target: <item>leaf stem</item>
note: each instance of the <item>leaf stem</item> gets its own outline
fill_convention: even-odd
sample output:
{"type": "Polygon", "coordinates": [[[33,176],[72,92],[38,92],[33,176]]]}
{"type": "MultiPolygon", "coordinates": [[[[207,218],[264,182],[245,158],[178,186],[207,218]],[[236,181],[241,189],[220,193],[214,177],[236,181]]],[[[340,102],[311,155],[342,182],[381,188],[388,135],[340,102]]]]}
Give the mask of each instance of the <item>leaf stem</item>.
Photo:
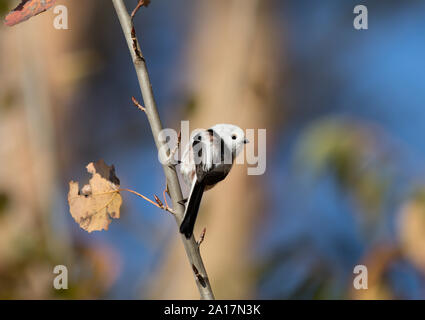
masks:
{"type": "Polygon", "coordinates": [[[174,212],[170,207],[169,209],[168,204],[165,206],[161,206],[157,203],[153,201],[145,196],[133,190],[125,188],[122,188],[116,191],[126,191],[136,195],[140,197],[154,205],[159,208],[167,211],[173,214],[174,214],[174,212]]]}

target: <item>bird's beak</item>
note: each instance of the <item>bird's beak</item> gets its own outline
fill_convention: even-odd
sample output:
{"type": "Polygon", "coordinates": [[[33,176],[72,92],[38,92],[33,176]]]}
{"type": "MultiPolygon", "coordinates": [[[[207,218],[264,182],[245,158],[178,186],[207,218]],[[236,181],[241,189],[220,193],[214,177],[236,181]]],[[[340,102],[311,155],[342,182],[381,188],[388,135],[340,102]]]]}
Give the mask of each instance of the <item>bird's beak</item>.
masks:
{"type": "Polygon", "coordinates": [[[244,145],[245,144],[249,143],[249,140],[245,138],[243,141],[244,145]]]}

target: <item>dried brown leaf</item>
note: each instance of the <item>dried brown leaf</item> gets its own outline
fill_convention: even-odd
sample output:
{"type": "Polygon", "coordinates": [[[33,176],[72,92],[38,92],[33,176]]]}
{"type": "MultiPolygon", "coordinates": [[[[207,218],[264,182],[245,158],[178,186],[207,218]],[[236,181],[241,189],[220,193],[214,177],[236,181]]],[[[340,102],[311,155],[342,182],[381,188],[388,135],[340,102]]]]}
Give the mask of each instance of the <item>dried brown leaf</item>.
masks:
{"type": "Polygon", "coordinates": [[[7,15],[5,19],[5,24],[8,26],[12,26],[22,22],[49,9],[55,4],[56,0],[21,0],[20,4],[7,15]]]}
{"type": "Polygon", "coordinates": [[[92,178],[90,179],[88,184],[84,185],[80,192],[78,182],[70,181],[69,186],[68,201],[70,208],[70,212],[75,221],[85,230],[89,232],[96,231],[107,230],[112,218],[120,218],[120,209],[122,202],[122,198],[119,192],[120,182],[116,176],[114,166],[108,166],[102,159],[94,163],[87,164],[87,171],[92,174],[92,178]]]}

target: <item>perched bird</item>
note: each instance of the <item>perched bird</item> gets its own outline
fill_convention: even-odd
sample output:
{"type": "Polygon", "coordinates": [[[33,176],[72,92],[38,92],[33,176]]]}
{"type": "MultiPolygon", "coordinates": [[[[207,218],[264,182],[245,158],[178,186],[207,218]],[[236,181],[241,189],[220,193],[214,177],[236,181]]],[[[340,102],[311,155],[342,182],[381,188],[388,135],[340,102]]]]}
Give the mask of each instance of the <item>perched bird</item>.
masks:
{"type": "Polygon", "coordinates": [[[220,181],[224,180],[232,168],[234,160],[248,141],[245,137],[244,131],[240,128],[234,125],[228,124],[217,124],[209,129],[198,132],[188,144],[183,154],[181,161],[180,171],[187,185],[191,187],[189,196],[186,203],[185,213],[183,221],[180,226],[180,231],[189,239],[192,235],[195,223],[204,191],[208,190],[215,186],[220,181]]]}

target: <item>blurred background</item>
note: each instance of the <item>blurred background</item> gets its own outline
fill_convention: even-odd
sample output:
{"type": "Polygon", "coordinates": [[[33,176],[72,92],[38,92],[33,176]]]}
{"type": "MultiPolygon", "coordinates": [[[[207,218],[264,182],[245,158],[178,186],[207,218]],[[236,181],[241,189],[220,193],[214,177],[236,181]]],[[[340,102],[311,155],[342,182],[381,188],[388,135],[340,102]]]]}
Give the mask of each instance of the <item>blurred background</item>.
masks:
{"type": "MultiPolygon", "coordinates": [[[[200,249],[217,299],[425,299],[425,53],[425,3],[421,1],[331,1],[227,0],[209,1],[185,0],[177,1],[153,0],[148,9],[142,8],[135,21],[164,126],[179,130],[180,120],[190,120],[191,129],[232,122],[244,128],[267,128],[267,170],[263,176],[247,176],[245,166],[237,166],[223,184],[205,195],[194,234],[207,227],[207,236],[200,249]],[[369,30],[358,31],[353,28],[354,6],[365,3],[369,11],[369,30]],[[368,290],[353,289],[353,268],[360,263],[368,266],[368,290]]],[[[92,298],[131,299],[197,299],[199,295],[173,217],[130,194],[125,193],[121,219],[113,221],[108,231],[88,233],[78,227],[70,215],[67,200],[69,180],[87,181],[86,165],[101,158],[114,165],[122,187],[133,189],[149,197],[162,193],[165,181],[145,115],[132,106],[130,96],[141,98],[133,66],[111,1],[57,0],[68,7],[70,30],[53,29],[53,9],[13,28],[0,25],[0,299],[92,298]],[[69,268],[68,290],[53,290],[54,266],[61,264],[69,268]]],[[[0,0],[1,17],[17,5],[18,1],[0,0]]],[[[130,10],[138,1],[127,1],[130,10]]]]}

